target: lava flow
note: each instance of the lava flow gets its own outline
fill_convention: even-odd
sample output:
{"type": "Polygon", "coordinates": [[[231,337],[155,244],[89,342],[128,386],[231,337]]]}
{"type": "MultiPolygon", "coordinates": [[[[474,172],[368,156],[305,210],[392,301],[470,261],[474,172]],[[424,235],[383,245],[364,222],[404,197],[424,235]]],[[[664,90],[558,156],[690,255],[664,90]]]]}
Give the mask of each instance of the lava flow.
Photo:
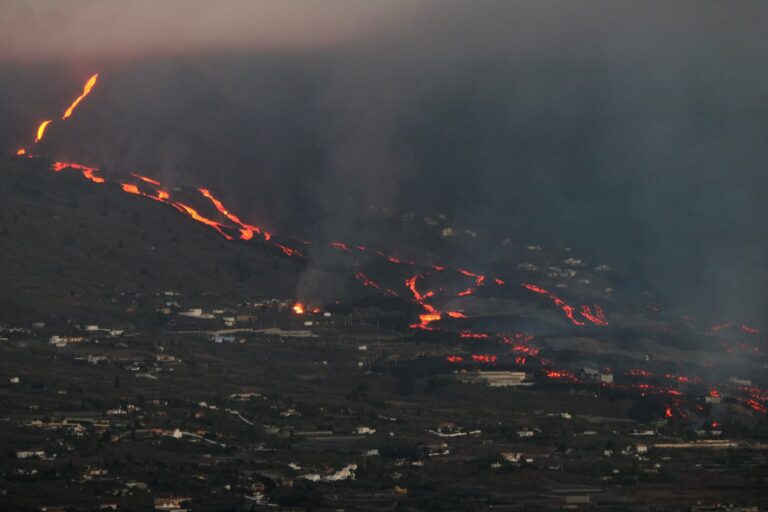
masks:
{"type": "Polygon", "coordinates": [[[36,137],[34,141],[36,143],[43,139],[46,129],[53,121],[51,120],[47,120],[45,121],[44,121],[39,125],[36,133],[36,137]]]}
{"type": "Polygon", "coordinates": [[[89,94],[96,83],[99,75],[95,74],[91,76],[84,86],[82,94],[77,98],[74,101],[66,110],[63,115],[61,119],[65,120],[71,116],[74,110],[85,97],[89,94]]]}
{"type": "Polygon", "coordinates": [[[52,170],[55,172],[59,172],[67,168],[71,168],[80,171],[85,178],[95,183],[106,183],[105,179],[95,174],[98,170],[98,169],[77,164],[57,161],[52,164],[52,170]]]}
{"type": "MultiPolygon", "coordinates": [[[[352,256],[362,253],[369,253],[384,258],[386,263],[406,272],[397,277],[401,287],[405,275],[404,288],[391,289],[375,281],[361,270],[362,260],[355,260],[356,270],[354,278],[362,285],[386,296],[409,300],[422,308],[417,321],[409,326],[414,329],[452,332],[471,343],[480,344],[497,343],[504,348],[505,354],[475,354],[466,358],[457,355],[446,358],[451,363],[495,364],[504,357],[518,365],[529,365],[535,360],[549,379],[570,384],[597,385],[633,393],[642,397],[652,395],[664,398],[664,417],[685,417],[686,412],[679,387],[706,389],[711,399],[720,399],[722,395],[759,413],[766,413],[768,393],[757,387],[725,383],[718,389],[704,383],[700,377],[666,373],[655,376],[650,370],[634,368],[622,375],[623,382],[594,381],[568,370],[552,368],[551,361],[539,357],[539,348],[532,346],[533,336],[521,333],[492,334],[471,329],[470,318],[463,310],[443,309],[443,304],[474,295],[489,285],[506,286],[506,281],[496,277],[490,278],[466,269],[402,259],[377,249],[335,241],[329,244],[331,248],[352,256]],[[450,284],[440,287],[432,282],[447,277],[450,284]],[[458,279],[470,281],[457,288],[452,284],[458,279]]],[[[303,257],[300,251],[276,241],[270,232],[244,221],[230,210],[208,188],[196,188],[197,192],[212,205],[212,217],[205,216],[197,209],[173,196],[158,180],[133,172],[130,177],[116,183],[123,192],[165,204],[197,222],[213,229],[227,240],[251,241],[257,236],[289,257],[303,257]]],[[[609,323],[601,306],[585,304],[575,308],[548,290],[534,284],[522,283],[524,289],[546,298],[563,312],[572,325],[605,327],[609,323]]],[[[98,184],[110,184],[97,168],[75,163],[55,161],[50,169],[57,173],[69,169],[79,172],[85,179],[98,184]]],[[[721,324],[710,328],[709,335],[715,336],[727,329],[739,330],[742,336],[755,336],[760,332],[757,328],[736,324],[721,324]]],[[[83,92],[66,110],[62,118],[66,120],[95,86],[99,75],[93,75],[85,85],[83,92]]],[[[298,302],[291,307],[294,314],[318,313],[319,309],[308,310],[304,303],[298,302]]],[[[42,139],[52,120],[46,120],[38,128],[36,142],[42,139]]],[[[33,157],[23,148],[15,152],[19,156],[33,157]]]]}
{"type": "MultiPolygon", "coordinates": [[[[65,111],[61,119],[65,120],[70,117],[77,106],[91,91],[96,83],[99,74],[94,74],[86,83],[84,87],[83,92],[65,111]]],[[[38,126],[34,143],[40,142],[43,138],[47,128],[54,120],[45,120],[38,126]]],[[[27,154],[27,150],[25,148],[21,148],[15,152],[17,156],[23,156],[27,154]]]]}
{"type": "MultiPolygon", "coordinates": [[[[574,325],[581,326],[585,325],[585,321],[576,318],[577,310],[573,307],[549,291],[533,284],[523,283],[523,287],[533,292],[547,297],[558,307],[563,311],[566,316],[574,325]]],[[[597,326],[604,326],[608,325],[604,312],[599,306],[594,305],[594,313],[589,305],[584,305],[578,313],[585,319],[597,326]]]]}

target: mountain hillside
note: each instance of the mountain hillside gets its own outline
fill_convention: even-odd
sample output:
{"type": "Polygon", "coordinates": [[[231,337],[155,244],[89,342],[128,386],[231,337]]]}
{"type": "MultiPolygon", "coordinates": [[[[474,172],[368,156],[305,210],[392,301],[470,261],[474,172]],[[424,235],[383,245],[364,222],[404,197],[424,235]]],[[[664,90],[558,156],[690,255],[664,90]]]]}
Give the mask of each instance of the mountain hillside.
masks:
{"type": "Polygon", "coordinates": [[[0,268],[0,319],[40,319],[76,311],[92,311],[95,319],[104,314],[119,315],[125,312],[125,306],[119,299],[120,295],[139,296],[174,290],[191,296],[209,293],[241,297],[293,297],[301,264],[264,245],[225,240],[213,230],[191,221],[168,206],[125,194],[116,185],[91,183],[75,173],[48,171],[49,161],[2,157],[0,161],[0,268]]]}

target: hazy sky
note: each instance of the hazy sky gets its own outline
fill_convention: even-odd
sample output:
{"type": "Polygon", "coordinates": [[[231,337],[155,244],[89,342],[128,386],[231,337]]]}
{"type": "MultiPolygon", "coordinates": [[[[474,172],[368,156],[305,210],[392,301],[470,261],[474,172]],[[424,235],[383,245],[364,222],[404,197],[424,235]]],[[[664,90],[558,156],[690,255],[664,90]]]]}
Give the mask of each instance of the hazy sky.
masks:
{"type": "Polygon", "coordinates": [[[360,0],[33,0],[1,0],[0,5],[0,57],[4,59],[74,59],[132,57],[212,50],[240,50],[315,47],[339,43],[378,31],[383,27],[400,22],[422,10],[424,2],[417,0],[364,1],[360,0]]]}

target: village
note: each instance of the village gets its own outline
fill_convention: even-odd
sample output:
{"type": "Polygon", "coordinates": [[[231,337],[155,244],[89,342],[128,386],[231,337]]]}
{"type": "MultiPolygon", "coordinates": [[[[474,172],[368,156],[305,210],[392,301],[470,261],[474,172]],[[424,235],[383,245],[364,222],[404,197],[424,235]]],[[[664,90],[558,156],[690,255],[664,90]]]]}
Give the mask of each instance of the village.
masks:
{"type": "MultiPolygon", "coordinates": [[[[493,356],[461,356],[466,347],[455,341],[416,336],[388,326],[369,310],[347,307],[297,314],[290,300],[270,298],[234,303],[211,295],[190,300],[179,292],[169,291],[142,298],[119,297],[136,309],[138,321],[100,325],[41,321],[25,326],[3,326],[0,336],[0,419],[2,442],[0,504],[16,510],[409,510],[437,500],[449,507],[543,510],[581,509],[616,510],[662,510],[756,510],[765,497],[766,421],[734,420],[724,414],[722,422],[708,425],[632,413],[635,401],[610,391],[614,373],[584,365],[568,383],[548,377],[544,368],[502,363],[493,356]],[[752,482],[750,494],[733,485],[741,478],[752,482]],[[706,499],[710,490],[732,500],[706,499]],[[58,497],[41,506],[41,495],[58,497]],[[668,491],[674,483],[690,491],[668,491]]],[[[700,407],[725,407],[718,397],[703,394],[700,407]]]]}

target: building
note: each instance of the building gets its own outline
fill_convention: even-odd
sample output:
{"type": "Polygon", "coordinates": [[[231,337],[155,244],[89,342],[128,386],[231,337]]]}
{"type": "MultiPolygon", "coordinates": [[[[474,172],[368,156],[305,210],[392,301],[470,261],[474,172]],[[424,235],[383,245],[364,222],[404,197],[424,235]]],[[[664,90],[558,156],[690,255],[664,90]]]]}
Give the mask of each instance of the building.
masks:
{"type": "Polygon", "coordinates": [[[154,503],[154,507],[156,511],[166,511],[183,512],[189,510],[189,505],[191,501],[191,498],[185,497],[168,497],[164,498],[155,498],[154,503]]]}
{"type": "Polygon", "coordinates": [[[492,387],[504,387],[531,386],[532,382],[527,381],[527,373],[519,371],[474,371],[472,372],[460,372],[456,373],[456,378],[459,382],[483,384],[492,387]]]}
{"type": "Polygon", "coordinates": [[[614,377],[613,373],[606,371],[600,371],[594,368],[583,367],[581,371],[581,377],[586,381],[596,382],[609,384],[613,383],[614,377]]]}

